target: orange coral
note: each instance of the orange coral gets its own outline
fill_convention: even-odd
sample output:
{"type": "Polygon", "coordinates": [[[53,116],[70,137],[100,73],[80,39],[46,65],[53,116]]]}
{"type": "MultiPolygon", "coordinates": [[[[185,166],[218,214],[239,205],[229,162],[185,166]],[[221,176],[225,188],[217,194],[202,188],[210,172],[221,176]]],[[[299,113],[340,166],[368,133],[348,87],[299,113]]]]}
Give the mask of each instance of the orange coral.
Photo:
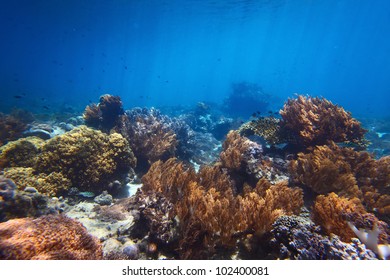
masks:
{"type": "Polygon", "coordinates": [[[351,199],[340,197],[336,194],[332,192],[326,196],[320,194],[316,199],[312,214],[314,222],[320,225],[327,234],[331,234],[332,233],[338,235],[344,242],[349,242],[351,238],[355,238],[356,236],[350,228],[347,223],[346,217],[354,213],[365,214],[366,212],[364,208],[361,204],[359,199],[355,198],[351,199]]]}
{"type": "Polygon", "coordinates": [[[46,260],[51,259],[89,259],[91,260],[102,259],[102,248],[100,242],[89,234],[82,224],[63,215],[51,215],[32,220],[31,218],[15,219],[0,224],[0,259],[42,259],[46,260]]]}
{"type": "Polygon", "coordinates": [[[300,95],[295,99],[289,99],[285,104],[283,108],[280,112],[282,119],[280,123],[281,135],[290,142],[299,146],[306,147],[325,144],[329,141],[340,142],[351,142],[357,144],[364,144],[364,135],[366,131],[356,119],[352,118],[350,113],[345,111],[342,107],[335,105],[324,98],[312,97],[307,97],[300,95]]]}
{"type": "Polygon", "coordinates": [[[346,159],[342,152],[342,149],[333,143],[332,145],[316,146],[311,153],[306,154],[302,153],[298,153],[298,159],[291,161],[290,168],[291,177],[293,182],[304,185],[313,189],[316,193],[323,194],[334,192],[348,196],[361,196],[354,173],[354,171],[346,159]]]}
{"type": "Polygon", "coordinates": [[[301,189],[290,189],[285,182],[273,185],[264,179],[260,180],[255,188],[245,187],[241,195],[235,194],[234,184],[220,166],[203,167],[196,175],[192,168],[187,168],[176,159],[170,159],[164,163],[160,161],[153,164],[148,172],[143,178],[143,191],[148,192],[161,192],[175,205],[175,211],[180,222],[179,227],[181,238],[179,252],[183,258],[202,258],[220,248],[230,249],[234,247],[239,239],[249,234],[260,236],[271,229],[272,223],[282,214],[290,215],[299,213],[300,209],[303,204],[303,195],[301,189]],[[207,248],[208,252],[198,248],[207,248]]]}

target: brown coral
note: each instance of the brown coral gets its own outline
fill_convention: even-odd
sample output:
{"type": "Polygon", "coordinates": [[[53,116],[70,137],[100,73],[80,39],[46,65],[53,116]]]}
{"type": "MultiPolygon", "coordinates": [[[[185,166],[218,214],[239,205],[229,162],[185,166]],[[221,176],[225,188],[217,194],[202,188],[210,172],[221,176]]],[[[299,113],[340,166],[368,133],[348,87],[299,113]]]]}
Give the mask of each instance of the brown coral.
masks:
{"type": "Polygon", "coordinates": [[[42,151],[37,158],[36,171],[47,174],[54,172],[58,172],[71,181],[73,186],[77,186],[80,190],[95,191],[99,192],[107,188],[110,182],[123,178],[131,167],[135,166],[136,160],[126,140],[120,134],[116,133],[108,135],[99,131],[88,128],[84,126],[80,126],[67,133],[48,140],[42,148],[42,151]]]}
{"type": "Polygon", "coordinates": [[[87,230],[83,227],[81,223],[61,215],[49,215],[34,220],[29,218],[15,219],[0,224],[0,259],[19,259],[17,260],[38,259],[44,260],[53,259],[57,260],[72,259],[87,259],[94,260],[102,258],[102,250],[100,242],[94,237],[88,234],[87,230]]]}
{"type": "Polygon", "coordinates": [[[123,135],[129,142],[130,146],[138,160],[138,168],[142,171],[147,170],[152,163],[161,160],[166,160],[171,157],[174,157],[177,149],[178,143],[177,137],[174,131],[169,126],[166,119],[156,109],[142,109],[138,110],[134,109],[134,110],[126,112],[126,115],[122,116],[119,123],[114,130],[123,135]]]}
{"type": "Polygon", "coordinates": [[[335,105],[324,98],[312,97],[307,97],[300,95],[297,98],[288,100],[280,112],[282,119],[280,123],[281,134],[292,143],[301,147],[306,147],[325,144],[329,141],[340,142],[351,142],[355,144],[361,145],[365,144],[364,135],[366,131],[356,119],[352,118],[350,113],[345,111],[342,107],[335,105]]]}
{"type": "Polygon", "coordinates": [[[326,196],[320,194],[316,199],[312,214],[314,222],[320,225],[327,234],[331,234],[332,233],[338,235],[344,242],[349,242],[351,238],[355,238],[356,236],[349,226],[348,226],[346,217],[354,213],[365,214],[366,212],[359,199],[355,198],[351,199],[340,197],[336,194],[332,192],[326,196]]]}
{"type": "Polygon", "coordinates": [[[273,186],[265,179],[259,181],[255,188],[245,187],[241,196],[235,193],[234,184],[220,166],[204,167],[196,175],[192,168],[187,168],[176,159],[171,159],[163,163],[159,161],[153,164],[148,172],[143,178],[143,192],[156,192],[164,194],[175,207],[175,211],[179,220],[179,232],[181,236],[181,241],[178,250],[182,258],[202,258],[210,256],[220,248],[229,249],[234,248],[238,240],[249,234],[260,236],[271,228],[272,223],[279,215],[298,213],[303,203],[303,197],[301,189],[290,189],[285,182],[273,186]]]}
{"type": "Polygon", "coordinates": [[[108,132],[116,125],[120,118],[120,117],[124,112],[122,102],[120,97],[107,94],[100,97],[100,101],[98,105],[94,104],[88,105],[85,110],[83,115],[86,125],[108,132]]]}

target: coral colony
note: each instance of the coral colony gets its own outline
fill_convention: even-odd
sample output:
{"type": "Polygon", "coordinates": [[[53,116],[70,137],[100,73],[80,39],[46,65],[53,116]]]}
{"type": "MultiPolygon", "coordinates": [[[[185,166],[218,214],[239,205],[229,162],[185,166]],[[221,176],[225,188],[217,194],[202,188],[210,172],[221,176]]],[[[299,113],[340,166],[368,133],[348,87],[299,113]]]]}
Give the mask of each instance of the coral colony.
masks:
{"type": "MultiPolygon", "coordinates": [[[[264,95],[256,85],[242,83],[235,85],[233,93],[219,111],[210,104],[200,102],[196,106],[173,117],[152,108],[134,108],[126,111],[119,96],[103,95],[97,104],[88,104],[82,117],[74,116],[66,122],[41,121],[26,112],[15,112],[9,115],[0,114],[0,259],[386,259],[390,257],[390,156],[376,157],[366,149],[370,144],[365,137],[367,132],[350,113],[326,99],[299,95],[286,101],[279,114],[271,113],[267,116],[258,111],[244,124],[228,113],[242,98],[256,99],[264,95]]],[[[258,101],[263,111],[270,104],[258,101]]]]}

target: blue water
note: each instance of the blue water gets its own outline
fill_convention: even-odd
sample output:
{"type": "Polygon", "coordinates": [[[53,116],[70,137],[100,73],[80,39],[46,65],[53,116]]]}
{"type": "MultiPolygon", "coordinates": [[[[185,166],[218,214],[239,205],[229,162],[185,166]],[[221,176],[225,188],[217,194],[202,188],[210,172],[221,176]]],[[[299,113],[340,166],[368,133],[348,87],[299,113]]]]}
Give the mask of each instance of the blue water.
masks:
{"type": "Polygon", "coordinates": [[[325,97],[351,111],[354,116],[390,116],[390,0],[241,0],[127,0],[9,0],[0,2],[0,92],[2,97],[0,111],[6,111],[13,107],[22,107],[41,112],[47,106],[54,111],[70,106],[81,111],[90,101],[97,102],[99,96],[105,93],[120,95],[126,108],[141,106],[191,105],[199,101],[222,102],[230,92],[232,83],[244,81],[259,84],[266,93],[280,98],[279,108],[285,99],[299,93],[325,97]]]}

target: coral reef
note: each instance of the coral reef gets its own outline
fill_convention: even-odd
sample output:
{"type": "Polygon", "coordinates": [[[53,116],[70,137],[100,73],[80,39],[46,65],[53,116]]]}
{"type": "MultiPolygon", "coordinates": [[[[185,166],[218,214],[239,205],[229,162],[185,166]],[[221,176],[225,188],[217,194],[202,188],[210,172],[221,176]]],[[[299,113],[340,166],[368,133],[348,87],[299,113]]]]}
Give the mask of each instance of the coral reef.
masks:
{"type": "Polygon", "coordinates": [[[326,144],[328,141],[353,143],[357,145],[365,146],[364,134],[367,132],[356,119],[352,118],[350,113],[345,111],[342,107],[335,105],[324,98],[312,97],[307,97],[300,95],[297,98],[288,100],[280,112],[282,119],[280,123],[281,135],[291,143],[301,147],[307,147],[326,144]]]}
{"type": "Polygon", "coordinates": [[[124,113],[122,102],[120,97],[106,94],[102,96],[101,95],[99,104],[92,104],[87,106],[85,110],[83,115],[86,125],[99,129],[105,132],[108,132],[116,125],[120,118],[124,113]]]}
{"type": "Polygon", "coordinates": [[[86,260],[84,259],[96,260],[102,258],[102,249],[98,240],[88,234],[87,230],[78,222],[62,215],[48,215],[33,220],[29,218],[15,219],[0,224],[0,259],[15,259],[19,260],[36,259],[44,260],[55,259],[73,259],[86,260]]]}
{"type": "Polygon", "coordinates": [[[37,158],[36,171],[46,174],[54,172],[60,173],[66,178],[70,180],[73,186],[77,186],[79,190],[86,191],[100,192],[107,189],[110,183],[118,179],[123,179],[132,167],[136,166],[136,160],[126,140],[120,134],[116,133],[108,135],[99,131],[88,128],[83,125],[69,132],[51,139],[46,142],[37,158]]]}
{"type": "Polygon", "coordinates": [[[181,162],[173,158],[164,163],[160,161],[153,164],[146,175],[142,178],[144,185],[142,189],[144,193],[160,193],[166,197],[170,203],[175,204],[174,209],[179,221],[178,229],[181,240],[177,251],[182,258],[207,258],[221,251],[234,249],[238,240],[245,239],[247,235],[260,236],[271,229],[272,222],[282,214],[288,214],[298,213],[303,203],[303,197],[301,189],[291,189],[284,183],[272,185],[264,179],[259,181],[254,189],[246,185],[241,194],[235,194],[234,187],[227,174],[218,166],[204,167],[196,175],[191,167],[187,167],[181,162]]]}
{"type": "Polygon", "coordinates": [[[344,243],[334,236],[330,238],[321,235],[319,228],[312,224],[309,220],[296,216],[282,216],[276,220],[271,231],[272,235],[270,242],[274,256],[279,259],[317,260],[349,260],[353,259],[358,260],[368,259],[370,260],[377,259],[374,253],[363,245],[357,238],[353,238],[351,243],[344,243]]]}

